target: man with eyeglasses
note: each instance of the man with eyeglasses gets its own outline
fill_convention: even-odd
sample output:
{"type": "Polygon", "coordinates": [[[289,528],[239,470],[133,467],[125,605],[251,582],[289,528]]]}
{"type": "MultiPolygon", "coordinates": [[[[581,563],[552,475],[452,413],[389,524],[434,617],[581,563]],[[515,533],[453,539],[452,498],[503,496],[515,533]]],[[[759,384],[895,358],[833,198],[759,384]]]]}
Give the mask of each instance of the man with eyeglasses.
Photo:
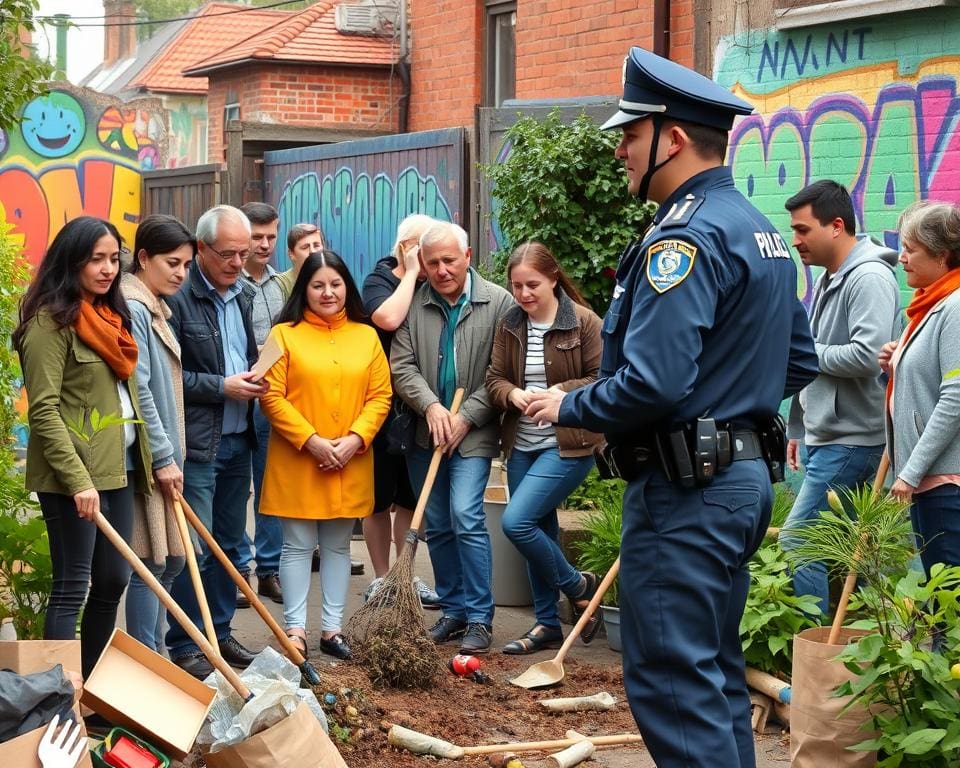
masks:
{"type": "MultiPolygon", "coordinates": [[[[252,320],[253,289],[239,280],[250,250],[251,224],[239,209],[224,204],[204,212],[197,224],[198,254],[180,291],[167,301],[171,311],[170,324],[180,343],[184,393],[186,456],[184,468],[184,497],[233,562],[237,561],[239,548],[243,540],[251,481],[251,455],[256,443],[251,406],[268,388],[249,371],[258,356],[252,320]]],[[[235,667],[246,668],[254,656],[232,636],[231,623],[237,605],[234,582],[205,547],[198,553],[201,576],[222,657],[235,667]]],[[[171,616],[166,642],[172,662],[202,680],[213,669],[180,625],[171,616]]],[[[197,626],[201,626],[200,613],[189,574],[186,568],[174,581],[172,595],[197,626]]]]}

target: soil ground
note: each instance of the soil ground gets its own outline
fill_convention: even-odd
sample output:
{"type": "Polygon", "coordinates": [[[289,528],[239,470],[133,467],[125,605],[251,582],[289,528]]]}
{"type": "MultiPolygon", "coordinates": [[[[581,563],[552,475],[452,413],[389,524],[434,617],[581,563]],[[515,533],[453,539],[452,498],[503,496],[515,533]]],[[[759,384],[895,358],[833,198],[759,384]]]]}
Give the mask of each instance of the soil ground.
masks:
{"type": "MultiPolygon", "coordinates": [[[[342,664],[319,651],[319,632],[314,629],[309,638],[310,660],[319,671],[326,690],[339,695],[344,688],[353,692],[350,701],[360,712],[360,724],[351,726],[351,734],[362,728],[361,736],[338,745],[349,768],[411,768],[428,764],[433,758],[418,757],[392,748],[387,742],[385,724],[394,722],[463,746],[468,745],[563,738],[567,729],[598,735],[637,732],[623,689],[620,654],[610,650],[602,634],[589,647],[577,642],[564,662],[565,677],[561,685],[537,691],[522,690],[507,681],[537,662],[552,658],[555,650],[523,657],[505,656],[498,651],[505,643],[525,633],[533,623],[531,607],[497,607],[495,619],[494,651],[482,657],[483,669],[492,680],[485,686],[443,671],[429,691],[402,691],[373,688],[363,668],[357,663],[342,664]],[[594,694],[606,690],[618,700],[615,708],[606,712],[548,714],[538,703],[540,699],[594,694]]],[[[599,748],[589,764],[609,768],[653,768],[654,763],[643,746],[599,748]]],[[[789,763],[788,738],[778,732],[756,738],[758,768],[785,768],[789,763]]],[[[257,651],[273,638],[252,609],[238,610],[234,624],[236,637],[248,647],[257,651]]],[[[346,613],[347,617],[361,604],[363,593],[373,575],[363,541],[353,541],[353,558],[365,563],[366,575],[352,576],[346,613]]],[[[320,615],[319,586],[315,581],[309,600],[309,623],[316,629],[320,615]]],[[[425,544],[418,547],[416,570],[429,583],[433,583],[425,544]]],[[[341,695],[332,719],[349,726],[342,714],[347,698],[341,695]]],[[[424,620],[428,627],[438,616],[437,611],[424,611],[424,620]]],[[[483,759],[475,757],[460,761],[461,765],[484,765],[483,759]]],[[[271,612],[282,622],[281,606],[268,602],[271,612]]],[[[458,650],[455,644],[443,647],[445,657],[454,655],[458,650]]]]}

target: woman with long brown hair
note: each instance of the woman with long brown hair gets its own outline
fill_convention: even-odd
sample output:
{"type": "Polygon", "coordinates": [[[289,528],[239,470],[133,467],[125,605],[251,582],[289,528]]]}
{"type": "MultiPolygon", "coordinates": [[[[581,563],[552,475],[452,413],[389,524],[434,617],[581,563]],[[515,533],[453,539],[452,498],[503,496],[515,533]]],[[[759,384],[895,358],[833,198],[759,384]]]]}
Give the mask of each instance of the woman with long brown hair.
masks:
{"type": "MultiPolygon", "coordinates": [[[[601,321],[588,306],[548,248],[539,242],[527,242],[515,249],[507,265],[507,281],[518,304],[506,314],[497,329],[486,384],[491,401],[504,411],[500,440],[507,460],[508,484],[511,496],[502,520],[503,531],[528,561],[528,572],[533,593],[536,624],[525,636],[509,643],[502,651],[509,654],[525,654],[559,646],[563,638],[556,603],[558,591],[563,591],[580,611],[598,588],[597,575],[579,572],[567,561],[559,545],[559,528],[556,509],[586,476],[593,464],[592,449],[601,437],[583,430],[535,423],[524,414],[531,393],[554,387],[567,392],[595,380],[601,359],[601,321]]],[[[599,623],[593,619],[580,635],[585,642],[592,640],[599,623]]]]}

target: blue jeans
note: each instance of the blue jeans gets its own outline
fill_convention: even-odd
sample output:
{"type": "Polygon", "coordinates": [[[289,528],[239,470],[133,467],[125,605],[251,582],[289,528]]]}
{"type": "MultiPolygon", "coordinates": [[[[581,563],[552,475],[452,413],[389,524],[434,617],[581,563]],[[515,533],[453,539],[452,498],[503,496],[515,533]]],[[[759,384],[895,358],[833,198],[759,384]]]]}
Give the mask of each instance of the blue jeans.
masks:
{"type": "MultiPolygon", "coordinates": [[[[232,562],[237,562],[237,551],[243,538],[251,478],[251,450],[244,434],[222,435],[216,459],[209,463],[186,460],[184,467],[184,497],[232,562]]],[[[217,638],[222,642],[231,635],[231,623],[236,607],[237,585],[201,541],[197,554],[201,576],[217,638]]],[[[184,568],[174,580],[172,596],[197,627],[202,629],[202,621],[188,569],[184,568]]],[[[199,649],[173,617],[168,615],[170,627],[166,637],[170,658],[174,660],[198,653],[199,649]]]]}
{"type": "Polygon", "coordinates": [[[646,471],[628,485],[624,495],[620,582],[621,631],[624,655],[624,682],[630,707],[651,756],[659,768],[755,768],[754,744],[739,628],[750,583],[748,562],[762,541],[771,513],[773,494],[767,469],[762,460],[743,460],[717,472],[715,480],[706,488],[686,489],[670,484],[659,469],[646,471]]]}
{"type": "MultiPolygon", "coordinates": [[[[457,453],[442,460],[425,512],[426,534],[442,615],[469,622],[492,624],[494,609],[492,590],[492,555],[490,538],[485,523],[483,498],[490,471],[491,459],[482,457],[467,458],[457,453]]],[[[411,485],[418,494],[425,480],[432,452],[415,446],[407,455],[411,485]]]]}
{"type": "MultiPolygon", "coordinates": [[[[805,473],[802,485],[781,533],[780,542],[784,550],[789,551],[798,545],[798,540],[790,535],[790,529],[805,526],[819,519],[819,513],[828,509],[826,496],[829,489],[840,491],[853,488],[873,481],[885,446],[822,445],[801,447],[801,460],[804,465],[805,473]]],[[[824,614],[829,610],[829,589],[826,565],[820,561],[796,569],[793,573],[793,585],[795,594],[816,596],[824,614]]]]}
{"type": "Polygon", "coordinates": [[[948,484],[936,487],[928,491],[914,495],[911,510],[911,519],[918,541],[921,558],[925,572],[929,576],[931,567],[938,562],[950,566],[960,565],[960,486],[948,484]]]}
{"type": "MultiPolygon", "coordinates": [[[[135,571],[131,576],[126,595],[125,606],[126,626],[128,634],[151,649],[162,654],[166,613],[161,607],[159,599],[135,571]]],[[[167,556],[164,565],[159,565],[149,558],[143,560],[144,564],[159,581],[166,591],[170,592],[175,577],[184,567],[186,559],[182,556],[167,556]]]]}
{"type": "Polygon", "coordinates": [[[267,449],[271,428],[258,400],[254,402],[253,419],[257,442],[257,446],[252,455],[252,468],[253,476],[255,533],[253,545],[256,552],[255,557],[251,549],[251,542],[246,532],[239,550],[239,559],[236,565],[240,573],[249,573],[251,559],[256,559],[256,574],[258,578],[278,574],[283,537],[282,529],[279,517],[259,513],[262,485],[266,462],[267,449]]]}
{"type": "Polygon", "coordinates": [[[559,545],[559,528],[556,509],[583,480],[593,465],[593,457],[562,458],[556,446],[538,451],[513,450],[507,464],[510,499],[502,519],[502,531],[527,560],[527,570],[531,586],[537,623],[550,628],[560,628],[557,600],[559,590],[570,596],[577,595],[581,582],[580,572],[567,561],[559,545]]]}

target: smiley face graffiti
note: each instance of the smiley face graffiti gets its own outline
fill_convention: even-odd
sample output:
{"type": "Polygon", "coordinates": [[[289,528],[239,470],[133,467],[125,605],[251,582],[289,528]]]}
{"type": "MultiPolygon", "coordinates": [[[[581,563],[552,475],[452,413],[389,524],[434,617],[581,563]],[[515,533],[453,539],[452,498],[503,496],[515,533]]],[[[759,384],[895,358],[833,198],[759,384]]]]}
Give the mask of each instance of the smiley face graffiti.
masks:
{"type": "Polygon", "coordinates": [[[71,94],[61,91],[53,91],[46,96],[33,99],[24,109],[21,127],[23,137],[28,147],[42,157],[51,158],[59,158],[70,154],[76,150],[83,140],[86,129],[86,120],[83,107],[71,94]]]}

